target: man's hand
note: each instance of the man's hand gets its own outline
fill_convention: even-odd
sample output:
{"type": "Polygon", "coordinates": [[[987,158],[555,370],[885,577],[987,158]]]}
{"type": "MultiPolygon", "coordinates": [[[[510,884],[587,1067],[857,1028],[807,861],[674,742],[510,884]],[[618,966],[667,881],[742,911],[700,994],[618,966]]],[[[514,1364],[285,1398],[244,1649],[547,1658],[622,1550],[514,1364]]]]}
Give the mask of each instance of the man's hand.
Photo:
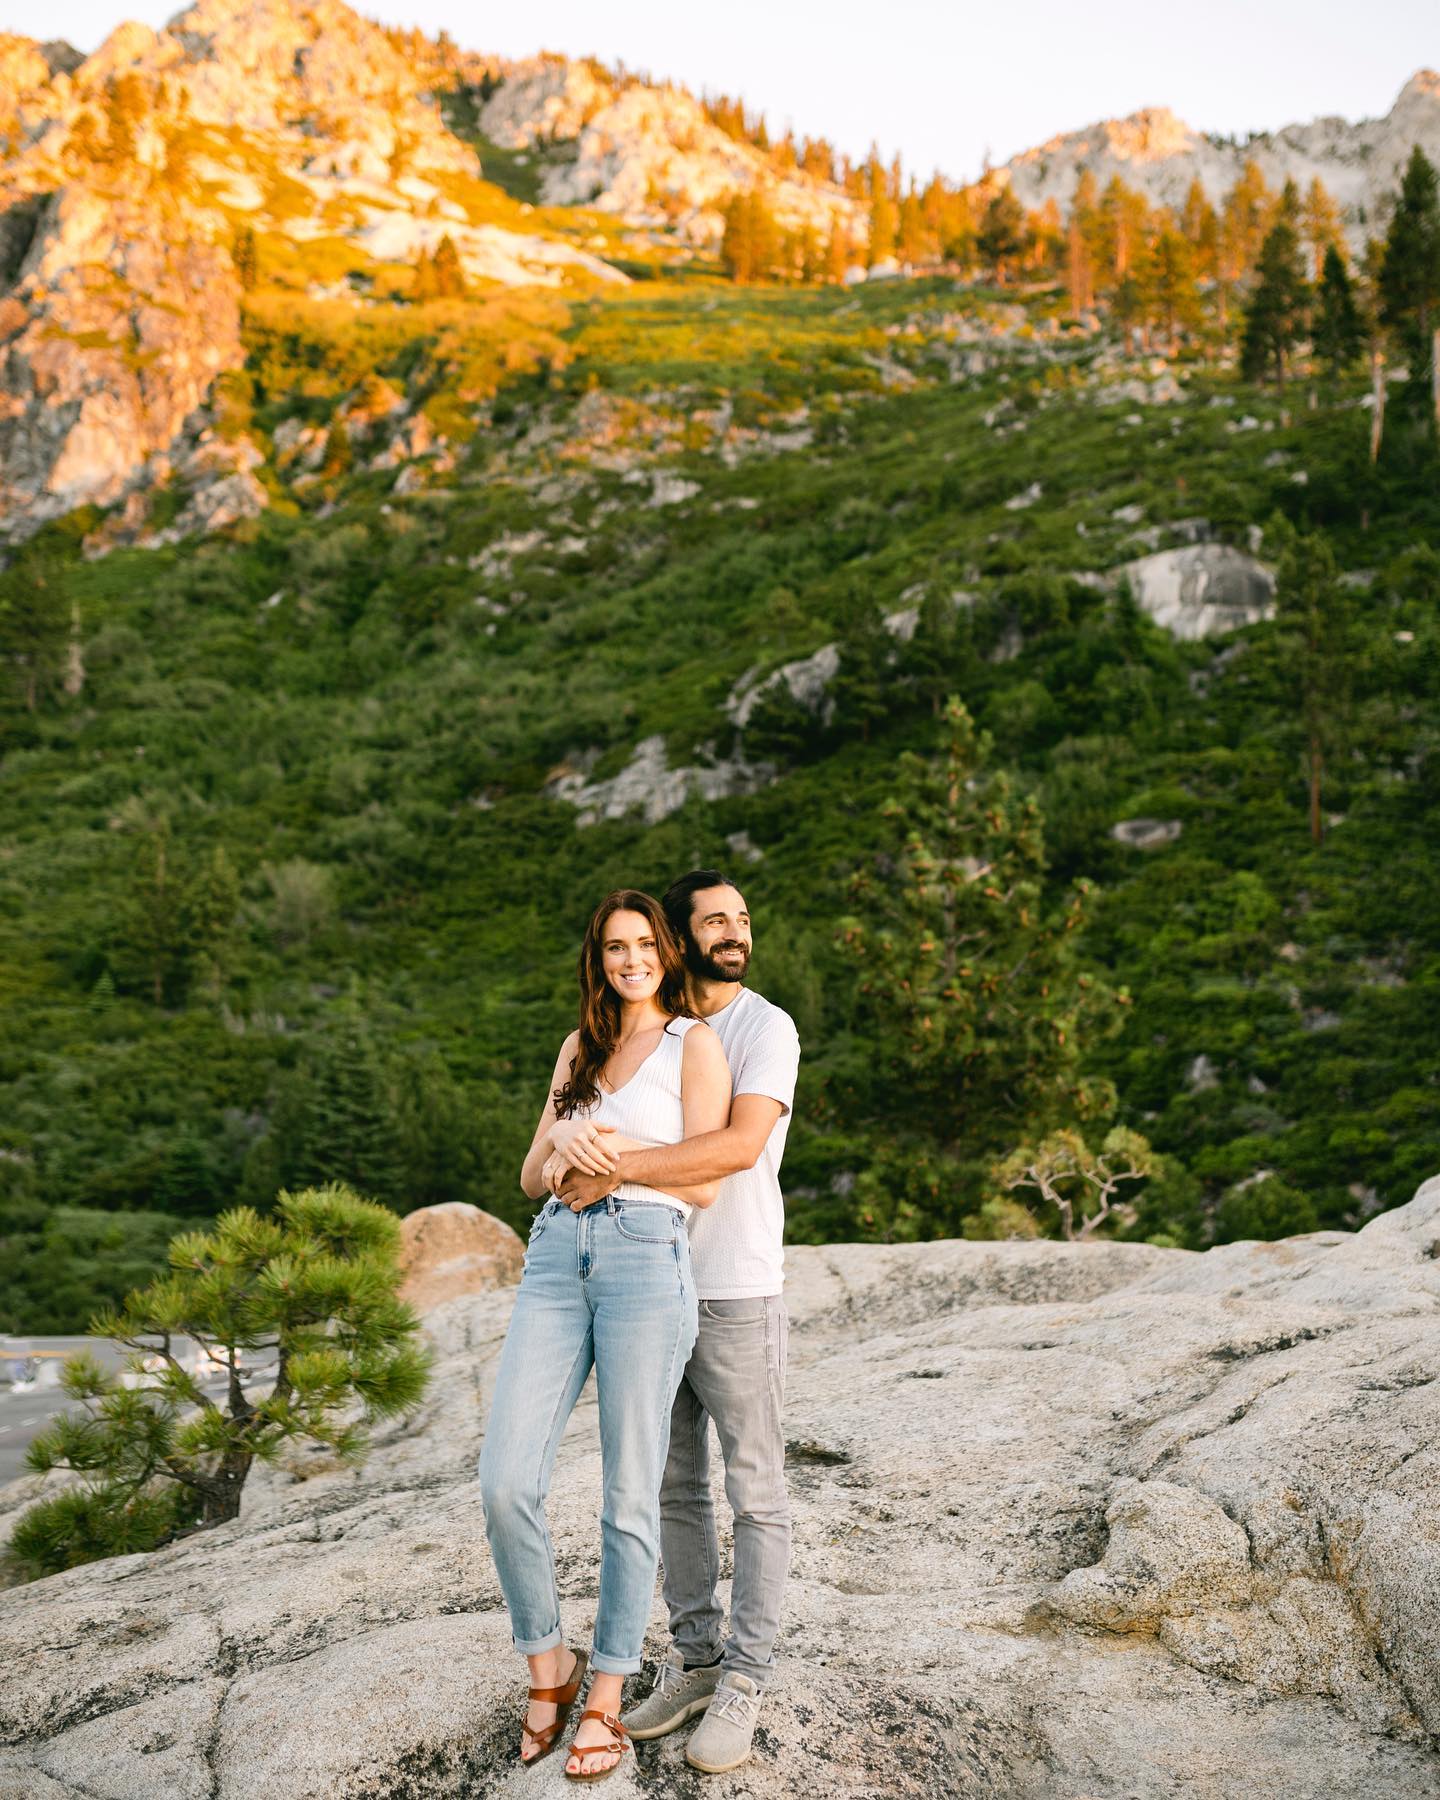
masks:
{"type": "Polygon", "coordinates": [[[560,1184],[551,1190],[574,1211],[578,1212],[613,1192],[620,1184],[622,1178],[616,1170],[600,1175],[591,1175],[570,1169],[560,1184]]]}

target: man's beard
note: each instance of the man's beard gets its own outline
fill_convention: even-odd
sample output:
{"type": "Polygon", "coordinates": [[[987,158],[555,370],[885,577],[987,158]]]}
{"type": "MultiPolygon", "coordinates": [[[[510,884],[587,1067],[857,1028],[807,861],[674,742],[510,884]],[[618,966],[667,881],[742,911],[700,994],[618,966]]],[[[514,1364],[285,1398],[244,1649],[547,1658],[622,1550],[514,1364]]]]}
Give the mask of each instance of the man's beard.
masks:
{"type": "Polygon", "coordinates": [[[709,951],[703,951],[687,940],[685,954],[686,967],[695,978],[722,983],[744,982],[751,951],[744,945],[720,943],[711,947],[709,951]],[[723,961],[718,960],[717,953],[730,947],[740,951],[739,957],[723,961]]]}

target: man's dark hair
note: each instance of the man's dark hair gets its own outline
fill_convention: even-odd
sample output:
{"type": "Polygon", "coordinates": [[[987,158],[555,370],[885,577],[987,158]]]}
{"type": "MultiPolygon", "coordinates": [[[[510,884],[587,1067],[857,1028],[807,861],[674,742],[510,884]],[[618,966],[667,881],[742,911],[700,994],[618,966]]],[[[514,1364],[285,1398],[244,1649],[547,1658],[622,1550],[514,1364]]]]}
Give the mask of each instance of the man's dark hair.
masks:
{"type": "Polygon", "coordinates": [[[684,940],[688,940],[690,921],[693,909],[693,895],[700,890],[718,886],[739,887],[729,876],[714,868],[704,868],[691,871],[672,882],[663,895],[662,904],[666,917],[673,931],[684,940]]]}

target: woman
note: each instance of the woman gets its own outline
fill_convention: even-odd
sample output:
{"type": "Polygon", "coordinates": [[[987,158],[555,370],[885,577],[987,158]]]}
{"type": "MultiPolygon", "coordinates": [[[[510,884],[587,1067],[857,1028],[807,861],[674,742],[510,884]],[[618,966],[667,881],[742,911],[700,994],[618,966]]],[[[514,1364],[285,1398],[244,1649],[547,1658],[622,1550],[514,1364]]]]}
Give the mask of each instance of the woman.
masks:
{"type": "Polygon", "coordinates": [[[683,957],[656,900],[626,888],[607,896],[590,919],[579,958],[580,1024],[564,1041],[520,1180],[528,1197],[546,1199],[530,1233],[522,1279],[503,1350],[480,1465],[487,1533],[511,1618],[515,1647],[527,1656],[532,1685],[519,1756],[528,1764],[553,1749],[590,1663],[594,1678],[564,1774],[575,1780],[598,1780],[617,1767],[628,1741],[618,1718],[623,1677],[639,1668],[658,1558],[658,1494],[673,1399],[697,1334],[697,1312],[685,1219],[691,1207],[711,1204],[720,1184],[665,1193],[629,1182],[590,1207],[574,1210],[546,1190],[545,1168],[595,1166],[595,1125],[605,1123],[607,1151],[674,1142],[725,1126],[730,1108],[730,1074],[719,1038],[686,1006],[683,957]],[[550,1539],[543,1510],[559,1440],[593,1363],[596,1371],[602,1447],[601,1569],[593,1653],[572,1653],[564,1644],[550,1539]]]}

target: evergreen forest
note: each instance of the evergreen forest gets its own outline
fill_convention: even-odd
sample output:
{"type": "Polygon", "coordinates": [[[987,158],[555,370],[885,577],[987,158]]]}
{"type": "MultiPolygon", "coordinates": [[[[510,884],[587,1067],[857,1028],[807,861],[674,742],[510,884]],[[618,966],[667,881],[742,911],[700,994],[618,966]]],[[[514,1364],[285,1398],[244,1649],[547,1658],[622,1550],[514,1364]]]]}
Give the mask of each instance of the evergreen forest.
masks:
{"type": "Polygon", "coordinates": [[[789,1237],[797,1242],[1057,1233],[1071,1216],[1016,1152],[1055,1132],[1132,1157],[1133,1180],[1096,1230],[1182,1248],[1362,1225],[1440,1169],[1440,488],[1433,330],[1440,321],[1440,210],[1433,167],[1416,152],[1384,233],[1352,258],[1319,197],[1250,188],[1229,208],[1169,217],[1090,190],[1069,221],[1028,219],[1000,196],[959,202],[876,179],[868,261],[929,244],[930,272],[846,284],[847,244],[779,244],[758,204],[732,204],[720,257],[633,263],[624,288],[467,288],[451,246],[362,303],[313,294],[295,248],[260,234],[240,243],[246,364],[217,385],[214,430],[260,446],[267,509],[213,534],[107,549],[97,508],[67,514],[10,551],[0,598],[0,1331],[68,1333],[154,1275],[173,1234],[334,1181],[400,1211],[458,1199],[526,1228],[517,1176],[574,1003],[574,957],[588,912],[606,891],[717,864],[743,888],[754,920],[753,984],[795,1016],[805,1052],[785,1167],[789,1237]],[[1198,541],[1257,557],[1277,582],[1270,614],[1224,634],[1182,639],[1139,605],[1126,565],[1198,541]],[[400,401],[448,451],[390,454],[400,401]]]}

